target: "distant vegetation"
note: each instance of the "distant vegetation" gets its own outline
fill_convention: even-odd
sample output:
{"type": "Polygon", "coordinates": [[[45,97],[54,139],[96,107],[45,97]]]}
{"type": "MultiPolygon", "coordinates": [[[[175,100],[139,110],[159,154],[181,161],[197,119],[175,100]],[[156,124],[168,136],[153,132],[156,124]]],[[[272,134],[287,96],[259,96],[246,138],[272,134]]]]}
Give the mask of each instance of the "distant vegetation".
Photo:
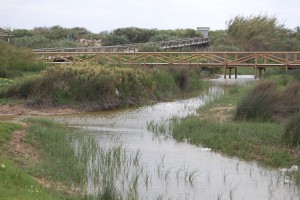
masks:
{"type": "Polygon", "coordinates": [[[298,26],[293,30],[286,28],[283,24],[279,23],[277,18],[273,16],[263,15],[252,15],[248,17],[238,15],[232,19],[227,22],[227,30],[210,31],[210,37],[212,42],[212,46],[214,51],[300,51],[300,29],[298,26]]]}
{"type": "Polygon", "coordinates": [[[274,51],[278,50],[283,51],[291,51],[300,49],[300,34],[299,29],[291,30],[287,29],[284,25],[279,23],[276,17],[272,16],[262,15],[254,16],[247,17],[241,16],[237,16],[228,22],[228,27],[227,32],[230,39],[238,46],[240,50],[253,51],[264,51],[262,50],[274,51]]]}
{"type": "Polygon", "coordinates": [[[161,41],[173,40],[183,38],[200,37],[203,35],[196,30],[192,29],[161,30],[155,29],[144,29],[135,27],[121,28],[116,29],[111,31],[105,31],[98,33],[93,33],[84,28],[77,27],[73,28],[65,28],[58,26],[54,26],[52,27],[37,27],[32,30],[22,29],[15,29],[11,31],[13,35],[12,44],[19,47],[26,47],[35,49],[38,48],[65,47],[94,46],[94,44],[107,46],[127,44],[136,43],[143,43],[161,41]]]}
{"type": "MultiPolygon", "coordinates": [[[[16,46],[21,47],[38,48],[61,47],[70,47],[103,45],[104,46],[119,45],[135,43],[145,43],[161,41],[175,40],[184,38],[201,37],[201,33],[195,29],[183,29],[169,30],[149,29],[133,27],[120,28],[110,31],[103,31],[99,33],[93,33],[82,27],[68,28],[64,28],[60,26],[54,26],[52,27],[37,27],[32,30],[22,29],[16,29],[12,30],[13,37],[11,42],[16,46]]],[[[293,29],[289,29],[279,22],[275,16],[261,15],[252,15],[248,16],[238,15],[228,21],[226,30],[217,30],[208,32],[211,40],[211,50],[214,51],[287,51],[296,51],[300,49],[300,26],[293,29]]],[[[152,50],[152,45],[146,45],[145,49],[152,50]]]]}

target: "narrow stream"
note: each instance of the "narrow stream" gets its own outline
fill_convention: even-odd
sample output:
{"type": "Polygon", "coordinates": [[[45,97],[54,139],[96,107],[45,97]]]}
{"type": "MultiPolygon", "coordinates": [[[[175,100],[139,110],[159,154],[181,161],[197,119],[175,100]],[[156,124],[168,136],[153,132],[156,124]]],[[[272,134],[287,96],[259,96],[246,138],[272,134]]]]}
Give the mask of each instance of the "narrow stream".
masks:
{"type": "MultiPolygon", "coordinates": [[[[196,109],[216,96],[224,94],[224,79],[211,80],[212,84],[208,91],[200,92],[196,97],[187,99],[161,103],[134,109],[128,109],[84,114],[80,115],[55,118],[59,121],[84,130],[82,134],[83,138],[92,138],[96,144],[96,148],[109,149],[116,146],[122,148],[120,152],[124,155],[121,160],[124,164],[118,168],[117,173],[110,178],[115,176],[115,180],[108,180],[114,183],[122,194],[124,199],[128,199],[133,196],[139,199],[237,199],[276,199],[280,200],[287,199],[299,199],[299,191],[294,183],[285,183],[286,177],[277,170],[267,169],[259,166],[254,162],[247,162],[232,158],[213,152],[208,148],[199,147],[189,144],[188,141],[177,142],[171,137],[167,135],[162,136],[148,130],[150,125],[168,129],[169,120],[175,117],[180,118],[190,115],[196,114],[196,109]]],[[[89,177],[86,184],[88,193],[94,194],[101,190],[101,181],[104,175],[99,174],[101,170],[99,166],[101,161],[100,151],[96,151],[96,156],[90,156],[89,169],[89,177]]],[[[237,80],[226,80],[226,84],[244,84],[254,79],[252,76],[239,76],[237,80]]],[[[80,141],[74,140],[74,146],[80,151],[80,141]]],[[[115,166],[111,161],[107,161],[109,167],[115,166]]]]}

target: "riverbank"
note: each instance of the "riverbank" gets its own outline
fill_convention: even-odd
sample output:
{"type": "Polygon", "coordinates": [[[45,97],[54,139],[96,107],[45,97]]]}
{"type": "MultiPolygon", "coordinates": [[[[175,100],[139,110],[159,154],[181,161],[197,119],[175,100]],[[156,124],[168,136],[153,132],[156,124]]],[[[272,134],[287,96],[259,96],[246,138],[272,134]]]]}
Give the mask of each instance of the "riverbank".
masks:
{"type": "MultiPolygon", "coordinates": [[[[0,89],[0,97],[3,102],[8,102],[19,101],[28,108],[48,108],[52,107],[61,108],[71,108],[84,111],[90,111],[107,110],[137,105],[143,105],[150,101],[162,101],[171,99],[175,96],[182,93],[197,89],[205,88],[207,84],[202,80],[212,75],[211,73],[196,69],[190,70],[177,68],[155,69],[140,69],[128,67],[116,67],[104,66],[88,63],[78,63],[71,66],[67,65],[52,66],[39,73],[22,78],[13,80],[0,89]]],[[[23,109],[24,113],[28,111],[23,109]]]]}
{"type": "MultiPolygon", "coordinates": [[[[284,137],[287,122],[289,121],[290,117],[277,117],[273,114],[268,114],[274,117],[274,120],[265,121],[249,120],[241,120],[236,118],[237,106],[241,104],[242,100],[253,90],[253,86],[243,87],[235,86],[228,90],[226,94],[216,99],[204,106],[198,109],[198,115],[185,118],[174,122],[173,137],[179,141],[186,139],[195,145],[199,145],[228,156],[235,157],[249,161],[255,161],[264,166],[280,169],[281,168],[289,168],[294,165],[300,166],[300,152],[299,147],[288,145],[284,137]]],[[[298,184],[299,182],[300,172],[293,173],[298,184]]],[[[281,76],[270,79],[277,80],[291,79],[281,76]]],[[[272,100],[275,101],[278,95],[274,95],[272,100]]],[[[264,90],[263,94],[265,94],[270,90],[264,90]]],[[[254,110],[257,108],[253,107],[249,110],[254,110]]],[[[289,102],[295,102],[290,99],[289,102]]],[[[289,85],[287,81],[285,85],[289,85]]],[[[272,92],[276,92],[273,88],[272,92]]],[[[264,98],[268,98],[266,95],[264,98]]]]}

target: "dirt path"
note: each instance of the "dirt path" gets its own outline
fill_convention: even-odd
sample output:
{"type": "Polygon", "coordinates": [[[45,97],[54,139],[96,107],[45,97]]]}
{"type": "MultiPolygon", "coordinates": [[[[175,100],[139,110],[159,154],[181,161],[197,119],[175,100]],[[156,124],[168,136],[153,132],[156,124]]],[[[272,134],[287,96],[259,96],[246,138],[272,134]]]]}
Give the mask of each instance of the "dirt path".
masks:
{"type": "Polygon", "coordinates": [[[30,108],[23,105],[9,104],[0,104],[0,121],[2,120],[6,120],[10,118],[14,118],[18,116],[40,116],[53,115],[72,114],[79,113],[79,111],[75,109],[67,107],[48,107],[34,108],[30,108]]]}
{"type": "Polygon", "coordinates": [[[41,158],[40,154],[38,150],[34,148],[30,145],[25,142],[26,130],[25,130],[27,126],[26,124],[21,124],[25,127],[21,129],[13,132],[11,136],[11,138],[8,144],[9,145],[9,149],[13,156],[19,158],[24,158],[21,160],[27,161],[34,160],[38,160],[41,158]]]}

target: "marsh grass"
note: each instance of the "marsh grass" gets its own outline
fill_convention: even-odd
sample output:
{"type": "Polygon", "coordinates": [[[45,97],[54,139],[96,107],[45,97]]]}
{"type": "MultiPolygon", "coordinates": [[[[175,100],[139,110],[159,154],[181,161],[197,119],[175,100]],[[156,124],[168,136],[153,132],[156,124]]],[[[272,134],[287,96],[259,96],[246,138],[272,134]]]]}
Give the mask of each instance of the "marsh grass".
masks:
{"type": "Polygon", "coordinates": [[[295,114],[287,124],[284,132],[283,139],[290,145],[291,145],[295,147],[299,147],[300,143],[300,112],[299,112],[295,114]]]}
{"type": "Polygon", "coordinates": [[[241,120],[271,121],[280,118],[285,118],[292,115],[299,110],[300,106],[300,98],[299,93],[300,85],[297,83],[292,83],[288,85],[282,90],[278,89],[278,88],[274,82],[270,80],[265,80],[260,82],[249,92],[241,99],[237,106],[235,118],[241,120]]]}

